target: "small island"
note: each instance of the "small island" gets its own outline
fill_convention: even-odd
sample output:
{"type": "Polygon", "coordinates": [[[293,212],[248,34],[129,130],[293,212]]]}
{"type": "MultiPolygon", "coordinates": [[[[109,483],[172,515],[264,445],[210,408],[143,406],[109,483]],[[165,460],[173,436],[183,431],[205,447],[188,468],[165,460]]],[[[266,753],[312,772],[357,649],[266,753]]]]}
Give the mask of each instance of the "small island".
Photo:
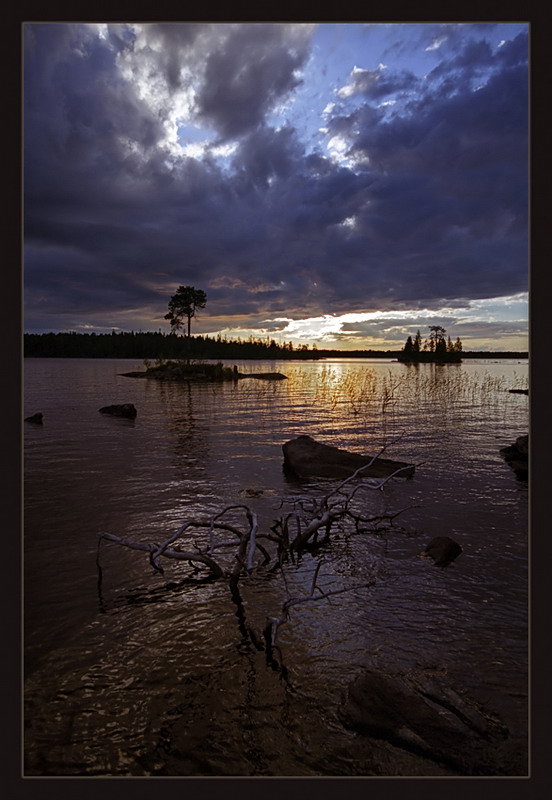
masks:
{"type": "Polygon", "coordinates": [[[413,339],[409,334],[403,349],[398,356],[398,361],[408,363],[416,362],[460,363],[462,359],[462,341],[458,338],[453,343],[450,336],[445,340],[446,329],[441,326],[429,326],[430,336],[422,342],[419,329],[413,339]]]}
{"type": "Polygon", "coordinates": [[[226,366],[221,362],[215,363],[210,363],[186,360],[171,360],[157,359],[153,366],[146,358],[144,362],[145,370],[121,373],[122,377],[145,378],[163,381],[208,381],[212,382],[235,381],[246,378],[252,378],[268,380],[285,380],[287,376],[277,372],[262,372],[240,373],[236,366],[232,367],[226,366]]]}

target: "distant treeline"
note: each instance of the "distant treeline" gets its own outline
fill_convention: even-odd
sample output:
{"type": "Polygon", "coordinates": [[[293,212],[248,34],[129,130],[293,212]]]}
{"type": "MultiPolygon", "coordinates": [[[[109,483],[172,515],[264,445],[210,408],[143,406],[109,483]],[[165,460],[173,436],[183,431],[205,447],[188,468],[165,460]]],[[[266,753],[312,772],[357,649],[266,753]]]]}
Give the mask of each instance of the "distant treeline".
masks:
{"type": "Polygon", "coordinates": [[[256,338],[230,340],[217,336],[216,338],[198,335],[190,337],[178,335],[174,333],[165,334],[161,332],[114,332],[108,333],[81,333],[73,332],[34,334],[24,333],[24,356],[29,357],[115,358],[166,359],[188,358],[199,359],[261,359],[312,358],[317,357],[316,344],[311,350],[306,344],[296,348],[291,342],[279,344],[274,340],[254,339],[256,338]]]}
{"type": "MultiPolygon", "coordinates": [[[[338,357],[355,358],[398,358],[401,350],[357,350],[353,351],[318,349],[316,345],[295,347],[292,342],[279,344],[275,340],[259,339],[254,338],[230,340],[222,337],[196,336],[188,337],[158,332],[115,332],[109,333],[84,333],[70,332],[35,334],[24,333],[24,357],[155,359],[193,358],[198,359],[309,359],[338,357]]],[[[496,352],[472,351],[462,353],[462,358],[527,358],[527,352],[496,352]]]]}

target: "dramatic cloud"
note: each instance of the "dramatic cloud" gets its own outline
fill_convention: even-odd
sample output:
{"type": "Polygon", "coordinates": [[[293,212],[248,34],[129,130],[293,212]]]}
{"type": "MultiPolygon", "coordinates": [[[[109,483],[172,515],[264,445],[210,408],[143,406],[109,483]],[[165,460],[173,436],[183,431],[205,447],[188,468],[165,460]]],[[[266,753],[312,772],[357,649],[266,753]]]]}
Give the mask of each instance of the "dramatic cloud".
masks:
{"type": "MultiPolygon", "coordinates": [[[[524,25],[347,26],[244,23],[25,24],[24,113],[25,293],[27,330],[164,328],[167,300],[179,284],[193,284],[206,290],[209,301],[196,330],[294,330],[290,322],[339,315],[441,308],[516,295],[527,290],[527,133],[528,121],[527,34],[524,25]],[[334,29],[338,48],[328,46],[334,29]]],[[[358,328],[368,342],[374,328],[358,328]]]]}
{"type": "Polygon", "coordinates": [[[204,79],[197,97],[197,113],[214,126],[224,140],[238,137],[262,124],[267,113],[301,83],[299,72],[308,58],[308,29],[291,25],[255,24],[234,27],[227,38],[207,59],[204,79]]]}
{"type": "Polygon", "coordinates": [[[340,89],[336,94],[341,98],[347,98],[356,95],[363,95],[374,100],[379,99],[403,90],[416,88],[417,80],[413,74],[403,70],[399,73],[389,73],[385,65],[379,64],[377,68],[373,70],[362,69],[355,66],[352,70],[348,84],[340,89]]]}

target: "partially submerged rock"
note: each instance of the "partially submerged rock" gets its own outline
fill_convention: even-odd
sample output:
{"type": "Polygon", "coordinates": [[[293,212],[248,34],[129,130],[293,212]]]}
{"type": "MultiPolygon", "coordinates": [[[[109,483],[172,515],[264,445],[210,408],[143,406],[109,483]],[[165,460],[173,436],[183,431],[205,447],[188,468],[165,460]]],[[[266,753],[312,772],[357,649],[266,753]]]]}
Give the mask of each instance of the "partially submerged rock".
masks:
{"type": "Polygon", "coordinates": [[[523,435],[518,437],[513,445],[501,449],[500,452],[520,480],[527,480],[528,476],[528,435],[523,435]]]}
{"type": "MultiPolygon", "coordinates": [[[[358,469],[370,463],[372,456],[358,454],[320,443],[307,435],[302,435],[283,444],[284,467],[300,478],[318,477],[339,478],[345,478],[351,475],[358,469]]],[[[414,475],[415,465],[388,459],[376,458],[372,465],[361,473],[361,477],[387,477],[401,468],[400,477],[408,477],[414,475]]]]}
{"type": "Polygon", "coordinates": [[[280,380],[287,379],[287,376],[281,373],[275,372],[273,373],[237,373],[236,377],[239,379],[248,378],[253,378],[267,380],[280,380]]]}
{"type": "Polygon", "coordinates": [[[137,415],[137,411],[135,407],[132,403],[128,403],[124,404],[116,404],[103,407],[99,409],[100,413],[113,416],[131,419],[134,419],[137,415]]]}
{"type": "Polygon", "coordinates": [[[25,421],[34,424],[43,424],[43,413],[39,412],[33,415],[26,418],[25,417],[25,421]]]}
{"type": "Polygon", "coordinates": [[[462,553],[462,549],[460,545],[452,539],[446,536],[434,537],[427,545],[420,555],[423,557],[429,557],[433,559],[436,566],[442,567],[446,567],[462,553]]]}
{"type": "Polygon", "coordinates": [[[243,497],[253,498],[261,496],[264,492],[264,490],[259,488],[252,487],[248,487],[239,491],[238,494],[243,497]]]}
{"type": "Polygon", "coordinates": [[[152,379],[162,381],[210,381],[217,382],[252,378],[266,380],[280,380],[287,379],[286,375],[276,372],[263,373],[259,372],[253,373],[240,373],[236,367],[225,366],[221,363],[184,362],[180,361],[169,361],[165,363],[149,367],[144,371],[133,371],[120,374],[124,377],[152,379]]]}
{"type": "Polygon", "coordinates": [[[348,688],[338,710],[339,717],[346,727],[366,736],[385,741],[391,745],[447,766],[460,775],[492,775],[509,774],[510,764],[501,765],[500,746],[508,734],[508,730],[496,715],[481,707],[464,693],[448,685],[443,676],[422,672],[410,675],[390,674],[368,670],[355,679],[348,688]]]}
{"type": "Polygon", "coordinates": [[[140,378],[145,378],[160,381],[170,381],[174,382],[193,381],[226,380],[228,377],[216,377],[199,369],[185,369],[180,367],[152,368],[145,371],[133,371],[126,373],[121,373],[121,377],[140,378]]]}

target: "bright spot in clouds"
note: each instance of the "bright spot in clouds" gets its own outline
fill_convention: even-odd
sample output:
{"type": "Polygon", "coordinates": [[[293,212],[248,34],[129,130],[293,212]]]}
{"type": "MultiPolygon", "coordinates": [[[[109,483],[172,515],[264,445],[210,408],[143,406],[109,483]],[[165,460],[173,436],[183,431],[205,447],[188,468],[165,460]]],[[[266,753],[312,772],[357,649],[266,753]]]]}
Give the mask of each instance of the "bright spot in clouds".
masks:
{"type": "Polygon", "coordinates": [[[442,36],[435,39],[428,47],[424,48],[429,52],[433,51],[438,50],[447,39],[447,36],[442,36]]]}

